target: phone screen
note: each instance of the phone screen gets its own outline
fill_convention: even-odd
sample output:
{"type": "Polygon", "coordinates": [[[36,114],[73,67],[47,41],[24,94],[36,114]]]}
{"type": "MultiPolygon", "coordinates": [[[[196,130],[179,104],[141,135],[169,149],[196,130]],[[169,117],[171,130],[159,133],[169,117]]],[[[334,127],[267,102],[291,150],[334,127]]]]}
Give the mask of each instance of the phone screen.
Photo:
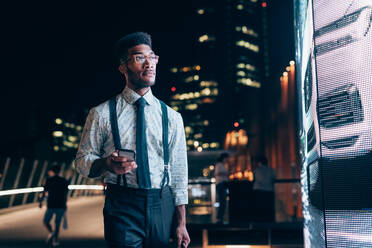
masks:
{"type": "Polygon", "coordinates": [[[135,151],[126,149],[121,149],[118,151],[118,155],[124,157],[125,157],[129,160],[127,161],[134,161],[135,159],[135,151]]]}

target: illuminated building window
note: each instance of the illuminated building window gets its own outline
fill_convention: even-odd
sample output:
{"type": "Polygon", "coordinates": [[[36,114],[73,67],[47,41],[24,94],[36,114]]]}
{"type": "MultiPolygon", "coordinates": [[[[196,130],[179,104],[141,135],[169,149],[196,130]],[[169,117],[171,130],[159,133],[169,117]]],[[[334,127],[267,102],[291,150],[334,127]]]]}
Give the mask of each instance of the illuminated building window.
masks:
{"type": "Polygon", "coordinates": [[[54,137],[62,137],[63,136],[63,132],[61,131],[54,131],[53,134],[54,137]]]}
{"type": "Polygon", "coordinates": [[[186,126],[185,129],[186,134],[187,133],[191,133],[193,131],[191,127],[190,126],[186,126]]]}
{"type": "Polygon", "coordinates": [[[79,125],[77,125],[76,128],[77,131],[81,131],[82,129],[83,128],[79,125]]]}
{"type": "Polygon", "coordinates": [[[202,90],[201,93],[203,95],[208,96],[212,93],[211,92],[210,88],[206,88],[202,90]]]}
{"type": "Polygon", "coordinates": [[[202,148],[206,149],[209,148],[209,143],[204,143],[202,146],[202,148]]]}
{"type": "Polygon", "coordinates": [[[237,76],[245,77],[246,75],[247,74],[243,71],[237,71],[237,76]]]}
{"type": "Polygon", "coordinates": [[[77,137],[75,136],[68,136],[68,140],[72,142],[76,142],[77,141],[77,137]]]}
{"type": "Polygon", "coordinates": [[[59,151],[59,146],[54,146],[53,149],[55,151],[59,151]]]}
{"type": "Polygon", "coordinates": [[[246,48],[252,51],[257,53],[258,51],[259,53],[259,46],[257,45],[255,45],[247,41],[241,40],[239,41],[237,41],[236,44],[238,46],[246,48]]]}
{"type": "Polygon", "coordinates": [[[200,15],[203,15],[205,12],[205,10],[203,9],[197,9],[197,13],[200,15]]]}
{"type": "Polygon", "coordinates": [[[256,38],[258,37],[258,33],[256,32],[252,29],[246,26],[236,26],[235,29],[237,32],[241,32],[241,33],[249,35],[256,38]]]}
{"type": "Polygon", "coordinates": [[[189,83],[193,81],[194,79],[194,77],[192,76],[190,76],[184,79],[186,80],[183,80],[187,83],[189,83]]]}
{"type": "Polygon", "coordinates": [[[173,73],[177,73],[178,71],[178,69],[174,67],[175,68],[171,68],[170,71],[173,73]]]}
{"type": "Polygon", "coordinates": [[[192,140],[187,140],[187,145],[191,145],[190,146],[194,144],[194,141],[192,140]]]}
{"type": "Polygon", "coordinates": [[[210,35],[205,34],[205,35],[200,36],[199,38],[199,42],[201,43],[210,41],[214,41],[215,39],[215,37],[210,35]]]}
{"type": "Polygon", "coordinates": [[[195,139],[199,139],[203,137],[202,133],[197,133],[199,134],[195,134],[194,137],[195,139]]]}
{"type": "Polygon", "coordinates": [[[258,82],[251,80],[253,79],[247,78],[241,78],[237,80],[238,83],[248,86],[258,88],[262,87],[260,86],[262,85],[258,82]]]}
{"type": "Polygon", "coordinates": [[[207,120],[206,119],[203,123],[203,125],[208,126],[209,125],[209,121],[207,120]]]}
{"type": "Polygon", "coordinates": [[[210,148],[218,148],[220,146],[218,142],[214,142],[210,143],[210,148]]]}
{"type": "Polygon", "coordinates": [[[252,65],[248,64],[246,64],[246,69],[252,71],[256,71],[256,67],[252,65]]]}
{"type": "Polygon", "coordinates": [[[55,119],[56,124],[60,125],[60,123],[61,125],[63,121],[61,120],[63,119],[58,118],[55,119]]]}
{"type": "Polygon", "coordinates": [[[245,7],[241,4],[239,4],[235,7],[239,10],[243,10],[244,8],[245,7]]]}
{"type": "Polygon", "coordinates": [[[240,63],[235,66],[240,69],[241,69],[245,68],[245,64],[244,63],[240,63]]]}
{"type": "Polygon", "coordinates": [[[218,86],[218,83],[214,81],[201,81],[200,84],[201,87],[207,87],[214,86],[218,86]]]}
{"type": "Polygon", "coordinates": [[[198,105],[196,104],[187,104],[185,107],[185,109],[190,110],[194,110],[198,108],[198,105]]]}

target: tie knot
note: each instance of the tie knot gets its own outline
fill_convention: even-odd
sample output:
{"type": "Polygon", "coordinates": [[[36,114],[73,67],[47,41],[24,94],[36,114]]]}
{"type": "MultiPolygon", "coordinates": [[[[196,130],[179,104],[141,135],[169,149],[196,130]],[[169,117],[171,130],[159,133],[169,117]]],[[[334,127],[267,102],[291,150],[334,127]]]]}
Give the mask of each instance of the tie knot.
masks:
{"type": "Polygon", "coordinates": [[[136,101],[136,105],[139,106],[141,106],[142,107],[146,105],[146,100],[142,97],[141,97],[136,101]]]}

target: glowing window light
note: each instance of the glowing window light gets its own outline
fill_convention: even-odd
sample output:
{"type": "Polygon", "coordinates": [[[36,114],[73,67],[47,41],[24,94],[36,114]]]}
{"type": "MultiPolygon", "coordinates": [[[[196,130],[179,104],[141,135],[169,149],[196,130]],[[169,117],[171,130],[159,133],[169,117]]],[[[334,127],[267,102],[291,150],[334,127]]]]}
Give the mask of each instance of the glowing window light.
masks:
{"type": "Polygon", "coordinates": [[[202,90],[201,93],[203,95],[208,96],[212,93],[211,92],[210,88],[206,88],[202,90]]]}
{"type": "Polygon", "coordinates": [[[243,71],[237,71],[237,76],[241,76],[242,77],[246,76],[246,73],[243,71]]]}
{"type": "Polygon", "coordinates": [[[198,108],[198,105],[196,104],[189,104],[185,106],[185,109],[190,110],[194,110],[198,108]]]}
{"type": "Polygon", "coordinates": [[[57,118],[55,119],[55,123],[59,125],[62,124],[63,121],[61,120],[63,119],[57,118]]]}
{"type": "Polygon", "coordinates": [[[203,125],[208,126],[209,125],[209,121],[208,120],[204,120],[203,125]]]}
{"type": "Polygon", "coordinates": [[[59,151],[59,146],[54,146],[53,149],[55,151],[59,151]]]}
{"type": "Polygon", "coordinates": [[[185,129],[186,134],[187,133],[191,133],[192,132],[192,128],[190,126],[186,126],[185,129]]]}
{"type": "Polygon", "coordinates": [[[256,67],[252,65],[248,64],[245,65],[247,66],[245,66],[247,70],[254,71],[256,71],[256,67]]]}
{"type": "Polygon", "coordinates": [[[203,15],[205,12],[205,10],[203,9],[198,9],[197,12],[199,15],[203,15]]]}
{"type": "Polygon", "coordinates": [[[175,68],[171,68],[170,71],[173,73],[177,73],[178,71],[178,69],[174,67],[175,68]]]}
{"type": "Polygon", "coordinates": [[[72,142],[76,142],[77,141],[77,137],[75,136],[68,136],[68,140],[72,142]]]}
{"type": "Polygon", "coordinates": [[[54,131],[53,134],[54,137],[62,137],[63,136],[63,132],[61,131],[54,131]]]}
{"type": "Polygon", "coordinates": [[[217,142],[214,142],[210,143],[210,145],[211,148],[215,148],[219,147],[219,143],[217,142]]]}
{"type": "Polygon", "coordinates": [[[199,134],[195,134],[194,137],[195,139],[199,139],[202,138],[203,134],[201,133],[197,133],[199,134]]]}
{"type": "Polygon", "coordinates": [[[240,63],[235,66],[240,69],[241,69],[245,68],[245,64],[244,63],[240,63]]]}
{"type": "Polygon", "coordinates": [[[194,143],[194,141],[190,139],[191,140],[187,140],[187,145],[193,145],[194,143]]]}
{"type": "Polygon", "coordinates": [[[245,7],[241,4],[239,4],[235,7],[239,10],[243,10],[244,8],[245,7]]]}
{"type": "Polygon", "coordinates": [[[202,146],[203,149],[205,149],[209,148],[209,143],[204,143],[202,146]]]}
{"type": "Polygon", "coordinates": [[[209,37],[207,36],[209,35],[203,35],[199,37],[199,42],[202,42],[200,43],[207,41],[209,37]]]}
{"type": "Polygon", "coordinates": [[[83,128],[79,125],[77,125],[76,128],[77,131],[81,131],[82,129],[83,128]]]}

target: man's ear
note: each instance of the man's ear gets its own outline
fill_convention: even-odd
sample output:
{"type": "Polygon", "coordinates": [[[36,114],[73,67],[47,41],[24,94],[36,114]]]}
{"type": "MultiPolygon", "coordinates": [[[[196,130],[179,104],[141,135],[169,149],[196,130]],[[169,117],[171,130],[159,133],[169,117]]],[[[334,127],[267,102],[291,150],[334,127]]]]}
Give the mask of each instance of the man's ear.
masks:
{"type": "Polygon", "coordinates": [[[125,63],[123,63],[119,65],[118,69],[120,72],[121,73],[124,75],[127,73],[127,68],[125,63]]]}

